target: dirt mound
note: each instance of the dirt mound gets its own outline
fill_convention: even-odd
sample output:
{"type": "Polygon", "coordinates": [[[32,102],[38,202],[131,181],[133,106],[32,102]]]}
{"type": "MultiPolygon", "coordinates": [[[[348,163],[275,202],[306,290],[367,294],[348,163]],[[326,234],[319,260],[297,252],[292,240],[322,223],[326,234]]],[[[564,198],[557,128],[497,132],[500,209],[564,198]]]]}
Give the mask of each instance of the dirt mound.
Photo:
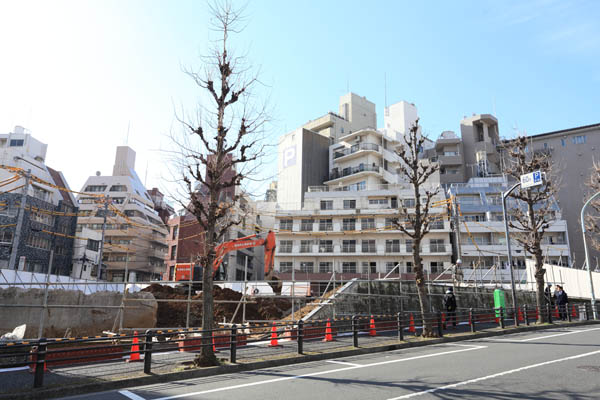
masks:
{"type": "MultiPolygon", "coordinates": [[[[167,302],[159,300],[188,300],[187,288],[183,287],[174,288],[157,284],[153,284],[142,290],[152,293],[158,301],[157,320],[157,327],[169,327],[173,328],[186,326],[187,302],[183,301],[175,301],[167,302]]],[[[266,320],[281,319],[288,313],[291,306],[291,301],[285,299],[267,298],[247,298],[250,303],[246,304],[246,320],[266,320]]],[[[240,302],[242,294],[230,289],[214,286],[213,291],[213,296],[215,300],[213,318],[215,322],[220,323],[224,321],[229,322],[239,305],[234,322],[240,323],[242,319],[242,306],[240,302]],[[231,303],[220,303],[216,301],[231,301],[231,303]]],[[[200,326],[202,322],[202,302],[192,302],[190,308],[190,326],[200,326]]],[[[202,293],[192,295],[192,300],[202,300],[202,293]]]]}

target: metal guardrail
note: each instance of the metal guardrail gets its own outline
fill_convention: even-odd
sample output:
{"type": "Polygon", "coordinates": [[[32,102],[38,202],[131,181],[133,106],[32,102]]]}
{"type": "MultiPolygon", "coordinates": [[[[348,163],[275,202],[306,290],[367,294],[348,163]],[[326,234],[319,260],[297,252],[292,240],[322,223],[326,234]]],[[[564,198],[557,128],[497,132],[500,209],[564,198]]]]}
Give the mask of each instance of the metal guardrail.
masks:
{"type": "Polygon", "coordinates": [[[304,343],[315,340],[332,343],[337,335],[352,336],[352,346],[358,347],[360,338],[378,336],[386,331],[388,335],[397,336],[398,341],[404,341],[407,335],[418,336],[427,325],[436,337],[442,337],[445,331],[459,325],[467,325],[472,333],[479,329],[497,326],[503,330],[511,320],[516,327],[520,324],[529,325],[543,314],[548,323],[558,318],[570,322],[574,319],[591,319],[593,314],[589,302],[578,307],[568,305],[561,307],[547,305],[541,308],[526,305],[521,308],[503,308],[459,309],[453,312],[438,311],[422,314],[418,311],[405,311],[392,315],[355,315],[332,319],[311,321],[284,321],[241,326],[221,326],[210,330],[192,329],[147,330],[143,333],[61,339],[40,338],[34,341],[19,341],[0,344],[0,360],[9,359],[8,363],[0,363],[9,368],[27,366],[34,372],[33,388],[43,387],[46,366],[96,362],[127,357],[143,361],[144,373],[152,373],[152,354],[174,351],[197,351],[207,346],[229,349],[229,363],[237,363],[238,348],[264,343],[270,333],[271,347],[278,348],[278,340],[285,338],[296,343],[296,352],[300,355],[304,354],[304,343]]]}

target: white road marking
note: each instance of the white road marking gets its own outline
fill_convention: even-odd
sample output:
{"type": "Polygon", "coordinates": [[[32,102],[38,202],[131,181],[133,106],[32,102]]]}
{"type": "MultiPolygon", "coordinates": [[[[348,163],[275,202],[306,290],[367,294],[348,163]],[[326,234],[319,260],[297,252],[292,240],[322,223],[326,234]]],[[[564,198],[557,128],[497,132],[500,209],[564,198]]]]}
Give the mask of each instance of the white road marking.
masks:
{"type": "Polygon", "coordinates": [[[328,374],[356,369],[389,364],[439,356],[481,349],[485,348],[488,346],[470,345],[471,347],[463,349],[423,355],[400,359],[379,362],[368,364],[353,366],[331,370],[293,376],[272,379],[255,382],[229,386],[207,390],[176,395],[158,398],[153,400],[166,400],[189,397],[193,396],[230,390],[278,382],[328,374]]]}
{"type": "Polygon", "coordinates": [[[24,370],[28,370],[29,368],[28,366],[24,366],[22,367],[4,368],[0,369],[0,373],[7,372],[19,371],[24,370]]]}
{"type": "Polygon", "coordinates": [[[543,339],[560,336],[573,334],[580,333],[597,330],[600,330],[600,328],[589,328],[591,329],[576,330],[564,331],[560,333],[550,335],[533,337],[534,338],[523,339],[497,338],[493,338],[487,339],[491,341],[510,342],[526,342],[543,339]]]}
{"type": "Polygon", "coordinates": [[[360,364],[345,362],[334,360],[326,360],[327,362],[332,363],[344,365],[355,366],[361,366],[360,364]]]}
{"type": "Polygon", "coordinates": [[[119,391],[119,393],[124,396],[127,397],[132,400],[145,400],[144,398],[131,392],[127,390],[123,390],[119,391]]]}
{"type": "Polygon", "coordinates": [[[600,350],[582,354],[549,361],[543,362],[498,373],[486,376],[468,380],[423,391],[388,399],[389,400],[395,400],[406,399],[448,389],[466,385],[502,376],[526,370],[559,362],[571,360],[585,357],[597,354],[600,354],[600,350]]]}

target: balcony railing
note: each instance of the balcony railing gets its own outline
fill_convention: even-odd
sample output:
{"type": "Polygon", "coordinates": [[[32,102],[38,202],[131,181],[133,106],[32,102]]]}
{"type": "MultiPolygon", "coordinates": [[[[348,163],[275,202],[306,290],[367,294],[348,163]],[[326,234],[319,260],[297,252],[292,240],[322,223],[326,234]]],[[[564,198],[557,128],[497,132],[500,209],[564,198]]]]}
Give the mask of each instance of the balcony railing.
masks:
{"type": "Polygon", "coordinates": [[[380,172],[380,167],[376,165],[369,165],[361,164],[357,166],[345,168],[342,170],[335,169],[331,171],[329,179],[332,180],[351,175],[363,172],[369,172],[367,171],[376,172],[380,172]]]}
{"type": "Polygon", "coordinates": [[[379,151],[379,147],[377,144],[367,143],[362,143],[360,144],[356,144],[348,148],[336,151],[335,151],[334,155],[334,159],[335,159],[351,154],[355,153],[358,151],[362,150],[366,150],[379,151]]]}

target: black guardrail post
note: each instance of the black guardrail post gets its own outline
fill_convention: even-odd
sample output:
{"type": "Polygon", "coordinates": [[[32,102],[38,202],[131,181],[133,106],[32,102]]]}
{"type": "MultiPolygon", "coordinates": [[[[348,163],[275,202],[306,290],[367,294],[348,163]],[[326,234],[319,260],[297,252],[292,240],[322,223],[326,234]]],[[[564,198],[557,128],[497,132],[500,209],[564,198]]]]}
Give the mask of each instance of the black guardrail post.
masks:
{"type": "Polygon", "coordinates": [[[233,324],[231,328],[230,343],[230,363],[234,364],[236,363],[237,349],[237,328],[236,324],[233,324]]]}
{"type": "Polygon", "coordinates": [[[552,309],[551,304],[547,304],[547,317],[548,323],[552,323],[552,309]]]}
{"type": "Polygon", "coordinates": [[[586,301],[586,303],[584,303],[585,311],[586,320],[589,321],[590,319],[590,314],[589,305],[586,301]]]}
{"type": "Polygon", "coordinates": [[[524,318],[526,326],[528,326],[530,325],[529,320],[529,316],[528,307],[526,303],[523,307],[524,313],[524,318]]]}
{"type": "Polygon", "coordinates": [[[398,312],[397,315],[397,321],[398,335],[398,339],[401,341],[405,340],[404,339],[404,334],[403,329],[404,331],[403,324],[403,314],[402,312],[398,312]]]}
{"type": "Polygon", "coordinates": [[[565,306],[565,308],[567,319],[568,322],[572,322],[571,313],[569,310],[569,305],[568,302],[565,306]]]}
{"type": "Polygon", "coordinates": [[[304,327],[304,323],[303,319],[298,321],[297,330],[297,350],[298,354],[302,355],[303,353],[303,347],[304,327]]]}
{"type": "Polygon", "coordinates": [[[505,318],[504,312],[504,308],[502,307],[500,307],[499,310],[500,318],[499,316],[500,327],[503,329],[505,329],[505,322],[504,318],[505,318]]]}
{"type": "Polygon", "coordinates": [[[36,361],[35,367],[34,382],[33,388],[39,388],[43,386],[44,376],[45,362],[47,347],[47,342],[46,338],[40,338],[38,341],[36,361]]]}
{"type": "Polygon", "coordinates": [[[442,315],[441,311],[437,311],[437,325],[438,335],[439,337],[443,337],[443,332],[442,319],[442,315]]]}
{"type": "Polygon", "coordinates": [[[153,331],[148,329],[145,333],[144,357],[144,374],[151,374],[152,353],[153,337],[153,331]]]}
{"type": "Polygon", "coordinates": [[[473,333],[476,331],[475,322],[476,324],[473,313],[473,308],[469,308],[469,323],[471,332],[473,333]]]}
{"type": "Polygon", "coordinates": [[[358,321],[357,316],[353,316],[352,318],[352,322],[353,340],[353,345],[354,347],[358,347],[358,321]]]}

